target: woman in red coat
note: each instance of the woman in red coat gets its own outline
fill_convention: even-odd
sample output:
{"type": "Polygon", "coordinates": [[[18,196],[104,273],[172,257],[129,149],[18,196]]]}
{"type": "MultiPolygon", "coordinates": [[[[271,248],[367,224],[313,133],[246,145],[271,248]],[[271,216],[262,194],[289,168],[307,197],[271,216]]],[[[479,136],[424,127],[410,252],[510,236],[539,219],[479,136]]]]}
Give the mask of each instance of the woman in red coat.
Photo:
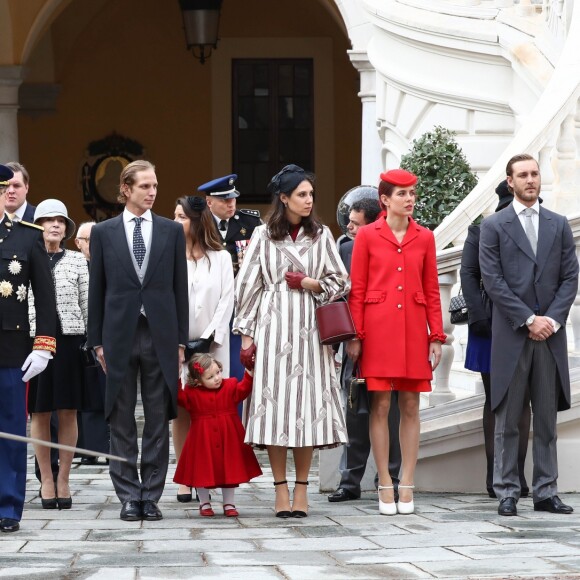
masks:
{"type": "Polygon", "coordinates": [[[190,380],[186,388],[178,390],[178,403],[190,413],[191,423],[174,477],[176,483],[197,488],[201,516],[213,516],[214,512],[209,501],[209,488],[222,487],[224,514],[229,517],[239,516],[233,500],[236,486],[262,474],[252,448],[244,443],[245,431],[237,412],[237,405],[251,394],[253,380],[247,370],[241,382],[234,378],[222,379],[221,364],[209,354],[195,354],[188,364],[190,380]]]}
{"type": "Polygon", "coordinates": [[[438,366],[441,356],[441,345],[446,339],[443,329],[434,238],[431,231],[419,225],[411,218],[416,200],[415,185],[418,179],[411,173],[398,169],[382,173],[379,191],[380,202],[386,212],[380,215],[377,221],[359,229],[354,246],[351,270],[352,288],[348,300],[359,338],[347,344],[347,352],[354,362],[358,362],[361,375],[366,379],[368,391],[373,393],[370,421],[370,437],[379,477],[379,511],[387,515],[414,513],[413,482],[419,444],[419,393],[431,390],[432,371],[438,366]],[[398,505],[394,501],[394,490],[389,471],[389,444],[388,417],[392,390],[398,391],[401,415],[400,438],[402,457],[402,472],[398,505]]]}

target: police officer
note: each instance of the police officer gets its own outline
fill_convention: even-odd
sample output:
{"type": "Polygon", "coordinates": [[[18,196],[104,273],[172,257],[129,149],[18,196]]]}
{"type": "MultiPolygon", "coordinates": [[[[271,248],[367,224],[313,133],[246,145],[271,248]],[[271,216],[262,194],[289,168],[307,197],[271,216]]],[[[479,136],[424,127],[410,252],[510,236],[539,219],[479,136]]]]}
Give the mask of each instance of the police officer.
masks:
{"type": "Polygon", "coordinates": [[[231,255],[234,268],[234,276],[238,272],[243,256],[255,227],[261,224],[260,214],[258,210],[246,209],[236,210],[236,199],[240,194],[235,187],[237,174],[232,174],[211,181],[202,185],[198,189],[206,194],[207,204],[213,216],[218,230],[222,238],[224,246],[231,255]]]}
{"type": "MultiPolygon", "coordinates": [[[[9,168],[0,164],[0,401],[0,431],[25,436],[26,432],[25,383],[45,369],[56,348],[55,338],[56,326],[56,306],[54,285],[41,233],[43,228],[25,221],[12,222],[5,211],[5,192],[14,172],[9,168]],[[29,337],[28,296],[29,283],[34,293],[36,309],[36,336],[33,341],[29,337]]],[[[18,530],[24,503],[25,493],[27,448],[23,443],[0,439],[0,532],[14,532],[18,530]]]]}
{"type": "MultiPolygon", "coordinates": [[[[198,190],[206,194],[207,204],[214,218],[217,229],[223,241],[224,248],[228,250],[231,256],[235,275],[237,274],[254,229],[261,224],[260,213],[256,210],[246,209],[236,210],[236,200],[240,193],[236,189],[235,184],[237,177],[235,173],[208,182],[200,186],[198,190]]],[[[230,375],[239,379],[243,377],[244,369],[239,360],[239,354],[241,346],[241,336],[230,333],[230,375]]]]}

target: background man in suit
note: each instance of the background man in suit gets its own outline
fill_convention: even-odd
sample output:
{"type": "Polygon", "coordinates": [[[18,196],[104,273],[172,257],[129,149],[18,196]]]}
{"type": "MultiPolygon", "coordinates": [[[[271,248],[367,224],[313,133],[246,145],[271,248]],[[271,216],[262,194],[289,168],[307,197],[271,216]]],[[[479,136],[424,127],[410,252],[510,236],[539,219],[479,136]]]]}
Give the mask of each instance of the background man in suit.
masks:
{"type": "MultiPolygon", "coordinates": [[[[237,274],[254,229],[261,224],[260,214],[258,210],[244,209],[236,210],[237,199],[241,193],[236,189],[237,174],[232,174],[212,180],[198,187],[198,191],[203,192],[206,196],[207,204],[214,218],[216,228],[222,239],[224,248],[230,253],[234,270],[234,276],[237,274]]],[[[230,376],[242,379],[244,372],[244,368],[239,359],[239,355],[241,347],[241,335],[230,333],[230,376]]]]}
{"type": "Polygon", "coordinates": [[[185,240],[182,225],[150,212],[157,194],[157,180],[154,166],[146,161],[139,160],[128,164],[121,173],[119,200],[126,205],[121,215],[96,225],[91,229],[88,334],[88,345],[94,347],[98,360],[107,375],[105,413],[110,422],[111,453],[128,458],[128,463],[111,462],[110,473],[117,495],[123,504],[120,516],[125,521],[162,519],[157,503],[163,492],[169,457],[169,419],[176,417],[176,400],[179,368],[184,359],[184,348],[188,335],[188,302],[185,240]],[[138,437],[135,415],[139,375],[145,422],[143,432],[140,477],[137,469],[138,437]]]}
{"type": "Polygon", "coordinates": [[[566,514],[573,512],[557,496],[557,470],[556,427],[557,411],[570,408],[570,390],[566,330],[566,321],[577,292],[579,267],[572,232],[565,217],[539,206],[541,179],[538,163],[529,154],[512,156],[506,167],[507,181],[515,196],[512,205],[484,220],[481,227],[480,264],[484,285],[493,303],[491,373],[491,405],[496,414],[495,436],[494,490],[500,501],[498,513],[505,516],[517,515],[516,504],[520,496],[520,484],[518,474],[518,424],[526,390],[529,385],[533,414],[533,497],[535,510],[566,514]]]}
{"type": "MultiPolygon", "coordinates": [[[[0,164],[0,245],[4,259],[0,261],[0,401],[0,431],[26,436],[26,387],[24,383],[44,370],[55,351],[56,315],[56,304],[53,280],[42,237],[42,227],[26,223],[11,222],[5,210],[6,190],[14,173],[7,167],[0,164]],[[33,343],[29,337],[28,294],[29,284],[34,292],[36,309],[36,336],[33,343]]],[[[17,532],[22,514],[25,494],[27,448],[25,444],[1,439],[0,444],[0,532],[17,532]]]]}
{"type": "Polygon", "coordinates": [[[11,169],[14,175],[9,181],[8,187],[6,193],[5,211],[12,215],[12,221],[25,221],[31,223],[34,221],[34,214],[36,207],[28,203],[27,198],[29,187],[29,176],[28,172],[24,166],[17,162],[10,162],[5,165],[11,169]]]}
{"type": "MultiPolygon", "coordinates": [[[[108,453],[110,444],[109,439],[109,428],[104,415],[104,407],[106,387],[106,377],[101,366],[97,365],[85,368],[85,380],[89,386],[87,390],[89,400],[84,402],[83,411],[78,413],[78,437],[77,446],[96,452],[108,453]]],[[[84,222],[79,225],[76,233],[75,244],[87,261],[87,268],[90,261],[90,235],[95,222],[84,222]]],[[[97,457],[80,454],[82,465],[95,465],[99,462],[97,457]]]]}
{"type": "MultiPolygon", "coordinates": [[[[340,502],[358,499],[361,493],[360,483],[364,474],[371,447],[369,432],[369,405],[367,387],[361,384],[358,391],[358,397],[352,409],[347,403],[346,421],[349,443],[344,447],[339,467],[341,479],[338,489],[327,497],[329,502],[340,502]]],[[[353,203],[349,215],[348,234],[352,239],[343,242],[339,248],[339,254],[349,274],[355,237],[359,228],[375,221],[381,210],[377,194],[377,199],[364,198],[353,203]]],[[[389,411],[389,470],[395,487],[398,483],[401,464],[401,455],[399,441],[399,430],[400,414],[397,393],[393,392],[394,399],[389,411]]],[[[343,353],[341,383],[348,396],[353,370],[352,360],[343,353]]]]}

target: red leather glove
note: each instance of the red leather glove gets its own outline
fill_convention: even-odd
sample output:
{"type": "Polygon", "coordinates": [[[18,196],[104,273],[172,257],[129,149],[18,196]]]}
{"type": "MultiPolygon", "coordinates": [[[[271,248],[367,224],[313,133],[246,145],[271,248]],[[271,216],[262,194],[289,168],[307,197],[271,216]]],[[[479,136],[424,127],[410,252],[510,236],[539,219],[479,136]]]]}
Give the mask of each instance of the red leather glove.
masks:
{"type": "Polygon", "coordinates": [[[253,370],[255,365],[255,359],[256,347],[254,343],[246,349],[241,348],[240,353],[240,361],[243,366],[248,370],[253,370]]]}
{"type": "Polygon", "coordinates": [[[287,272],[285,275],[285,279],[290,289],[303,290],[301,283],[306,276],[304,273],[298,272],[287,272]]]}

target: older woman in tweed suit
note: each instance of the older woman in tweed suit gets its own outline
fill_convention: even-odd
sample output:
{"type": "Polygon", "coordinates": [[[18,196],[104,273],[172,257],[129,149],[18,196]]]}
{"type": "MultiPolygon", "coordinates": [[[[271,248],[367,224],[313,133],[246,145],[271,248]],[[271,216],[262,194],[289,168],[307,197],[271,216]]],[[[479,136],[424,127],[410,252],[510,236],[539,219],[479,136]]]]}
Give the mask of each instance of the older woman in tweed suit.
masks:
{"type": "Polygon", "coordinates": [[[308,505],[306,487],[314,448],[332,447],[347,442],[345,422],[340,403],[340,395],[331,348],[320,344],[315,318],[315,306],[344,295],[349,289],[348,275],[340,259],[330,230],[319,222],[313,210],[313,178],[296,165],[288,165],[271,180],[269,190],[273,195],[271,211],[266,224],[255,229],[242,266],[236,280],[236,315],[232,330],[242,335],[242,363],[248,368],[254,367],[254,390],[245,411],[246,442],[258,447],[267,447],[276,487],[276,516],[281,517],[306,517],[308,505]],[[291,506],[286,477],[287,448],[292,448],[296,469],[296,485],[291,506]]]}

